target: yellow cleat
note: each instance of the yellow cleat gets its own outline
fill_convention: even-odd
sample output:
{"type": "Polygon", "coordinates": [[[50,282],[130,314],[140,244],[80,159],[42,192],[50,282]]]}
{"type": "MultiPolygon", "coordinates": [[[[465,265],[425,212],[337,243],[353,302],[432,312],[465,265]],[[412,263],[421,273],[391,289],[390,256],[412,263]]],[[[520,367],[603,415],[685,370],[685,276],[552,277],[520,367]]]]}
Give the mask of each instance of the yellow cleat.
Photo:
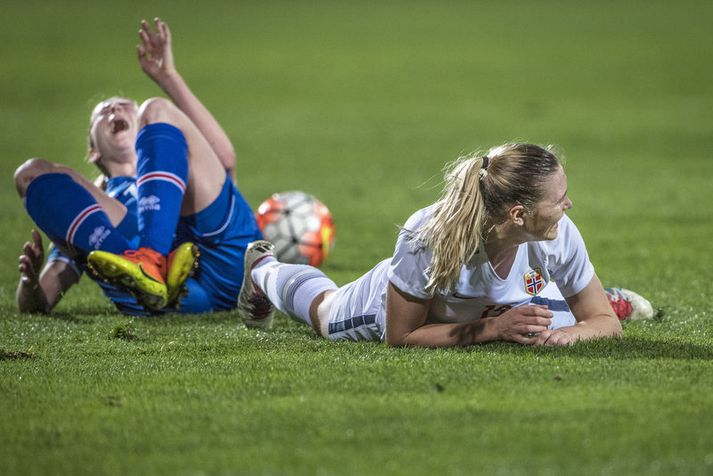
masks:
{"type": "Polygon", "coordinates": [[[185,282],[193,273],[198,266],[198,259],[200,254],[197,246],[190,242],[186,242],[179,245],[172,251],[168,258],[168,268],[166,281],[167,293],[167,305],[172,306],[177,305],[178,301],[185,291],[185,282]]]}
{"type": "Polygon", "coordinates": [[[168,294],[164,276],[166,275],[166,258],[158,252],[148,248],[141,248],[137,250],[128,250],[120,255],[98,250],[90,253],[87,260],[89,268],[106,281],[134,295],[140,303],[150,310],[159,310],[166,306],[168,301],[168,294]]]}

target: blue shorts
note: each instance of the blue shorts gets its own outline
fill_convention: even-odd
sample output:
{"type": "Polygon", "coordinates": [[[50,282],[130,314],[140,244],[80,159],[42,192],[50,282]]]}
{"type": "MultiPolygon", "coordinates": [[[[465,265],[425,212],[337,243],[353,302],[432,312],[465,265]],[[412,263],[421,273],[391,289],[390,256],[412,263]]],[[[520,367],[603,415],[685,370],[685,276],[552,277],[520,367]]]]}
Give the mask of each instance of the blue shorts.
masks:
{"type": "Polygon", "coordinates": [[[249,243],[262,238],[252,210],[231,179],[227,176],[218,198],[205,209],[196,214],[179,218],[174,245],[190,241],[197,245],[200,251],[199,266],[195,274],[187,280],[188,295],[180,300],[179,308],[171,311],[190,313],[228,310],[235,308],[243,277],[245,251],[249,243]]]}
{"type": "MultiPolygon", "coordinates": [[[[101,280],[96,281],[107,296],[123,314],[134,315],[148,315],[166,312],[197,313],[235,309],[243,277],[244,253],[249,243],[262,238],[252,210],[231,180],[227,175],[226,180],[218,197],[205,209],[194,215],[180,217],[174,241],[174,247],[181,243],[192,242],[198,246],[200,253],[198,270],[186,283],[188,294],[181,299],[178,308],[167,308],[158,312],[150,312],[144,309],[133,296],[101,280]]],[[[131,213],[131,207],[127,207],[129,212],[117,227],[135,247],[138,242],[136,215],[131,213]]],[[[59,259],[72,263],[74,261],[64,257],[56,248],[48,260],[59,259]]],[[[84,270],[85,257],[78,257],[79,269],[74,266],[78,273],[84,270]]]]}

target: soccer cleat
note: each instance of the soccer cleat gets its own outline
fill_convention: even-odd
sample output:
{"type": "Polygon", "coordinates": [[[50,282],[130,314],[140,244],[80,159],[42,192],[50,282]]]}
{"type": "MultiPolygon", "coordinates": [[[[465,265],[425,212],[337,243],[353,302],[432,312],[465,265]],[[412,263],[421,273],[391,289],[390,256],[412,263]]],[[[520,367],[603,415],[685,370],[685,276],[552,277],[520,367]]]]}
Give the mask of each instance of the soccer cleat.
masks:
{"type": "Polygon", "coordinates": [[[136,250],[128,250],[120,255],[99,250],[91,252],[86,260],[91,270],[110,283],[134,295],[140,303],[150,310],[159,310],[167,305],[167,288],[165,283],[166,269],[166,258],[158,252],[148,248],[140,248],[136,250]]]}
{"type": "Polygon", "coordinates": [[[198,259],[200,254],[197,246],[190,242],[186,242],[178,246],[169,254],[168,261],[168,267],[166,280],[167,296],[167,306],[174,306],[186,290],[185,285],[186,280],[190,277],[198,266],[198,259]]]}
{"type": "Polygon", "coordinates": [[[650,302],[635,292],[622,288],[605,288],[605,292],[613,309],[619,320],[640,320],[653,318],[655,314],[652,306],[650,302]]]}
{"type": "Polygon", "coordinates": [[[238,312],[246,327],[251,328],[259,328],[265,330],[271,327],[274,317],[274,307],[265,294],[257,288],[251,277],[251,272],[257,263],[268,257],[274,256],[274,245],[267,241],[259,240],[249,244],[245,253],[243,282],[241,288],[238,299],[238,312]]]}

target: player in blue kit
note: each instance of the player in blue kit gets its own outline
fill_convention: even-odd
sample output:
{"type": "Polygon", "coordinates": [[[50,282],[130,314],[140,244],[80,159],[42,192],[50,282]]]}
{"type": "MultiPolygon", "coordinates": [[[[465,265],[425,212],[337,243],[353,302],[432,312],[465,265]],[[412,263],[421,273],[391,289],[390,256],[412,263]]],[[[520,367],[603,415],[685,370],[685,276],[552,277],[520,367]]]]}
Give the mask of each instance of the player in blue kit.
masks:
{"type": "Polygon", "coordinates": [[[154,97],[140,105],[123,97],[112,97],[97,105],[91,115],[89,135],[89,160],[97,166],[106,178],[100,188],[70,168],[41,159],[30,159],[15,172],[16,186],[30,216],[52,241],[54,246],[43,269],[44,254],[40,233],[33,231],[33,241],[25,243],[19,262],[21,277],[16,296],[20,312],[49,312],[89,266],[93,269],[91,274],[120,311],[127,314],[145,314],[165,309],[182,312],[201,312],[232,309],[241,284],[244,251],[248,243],[261,236],[251,209],[231,180],[235,159],[232,144],[216,120],[190,90],[174,66],[170,31],[165,23],[157,19],[155,32],[142,21],[138,57],[143,71],[163,89],[172,101],[154,97]],[[192,277],[188,278],[198,250],[200,254],[200,265],[192,277]]]}

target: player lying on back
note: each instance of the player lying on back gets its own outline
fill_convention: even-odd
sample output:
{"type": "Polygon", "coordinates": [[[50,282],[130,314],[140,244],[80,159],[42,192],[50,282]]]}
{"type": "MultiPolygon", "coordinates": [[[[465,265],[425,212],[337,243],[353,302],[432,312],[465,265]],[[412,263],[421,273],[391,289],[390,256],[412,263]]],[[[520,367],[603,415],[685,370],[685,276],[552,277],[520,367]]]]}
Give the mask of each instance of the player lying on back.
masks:
{"type": "Polygon", "coordinates": [[[437,202],[413,214],[400,232],[394,255],[378,264],[364,276],[340,288],[318,269],[304,265],[286,265],[275,260],[272,244],[262,240],[251,244],[246,254],[245,276],[239,299],[239,311],[247,327],[269,328],[273,319],[274,307],[313,327],[318,334],[331,340],[381,340],[391,345],[438,347],[460,346],[500,340],[530,345],[565,345],[584,340],[622,335],[620,320],[653,317],[651,305],[635,293],[619,289],[605,291],[595,273],[579,231],[565,213],[571,206],[564,169],[554,151],[531,144],[507,144],[491,149],[486,155],[461,158],[448,170],[444,192],[437,202]]]}
{"type": "Polygon", "coordinates": [[[43,270],[44,254],[40,234],[33,230],[33,241],[25,244],[18,263],[21,277],[16,296],[20,312],[49,312],[90,265],[93,271],[88,274],[97,281],[121,312],[128,314],[144,314],[165,309],[183,312],[202,312],[234,308],[241,282],[244,252],[248,243],[261,237],[251,209],[233,184],[231,173],[236,166],[232,144],[213,116],[193,94],[174,66],[170,32],[166,24],[156,18],[156,30],[152,31],[144,20],[141,25],[138,58],[143,71],[164,90],[171,99],[151,98],[139,106],[131,99],[111,97],[95,106],[90,119],[89,158],[107,178],[103,188],[98,187],[68,167],[41,159],[29,159],[15,173],[16,186],[30,217],[55,245],[43,270]],[[196,263],[198,249],[200,253],[200,266],[193,277],[187,278],[196,263]]]}

